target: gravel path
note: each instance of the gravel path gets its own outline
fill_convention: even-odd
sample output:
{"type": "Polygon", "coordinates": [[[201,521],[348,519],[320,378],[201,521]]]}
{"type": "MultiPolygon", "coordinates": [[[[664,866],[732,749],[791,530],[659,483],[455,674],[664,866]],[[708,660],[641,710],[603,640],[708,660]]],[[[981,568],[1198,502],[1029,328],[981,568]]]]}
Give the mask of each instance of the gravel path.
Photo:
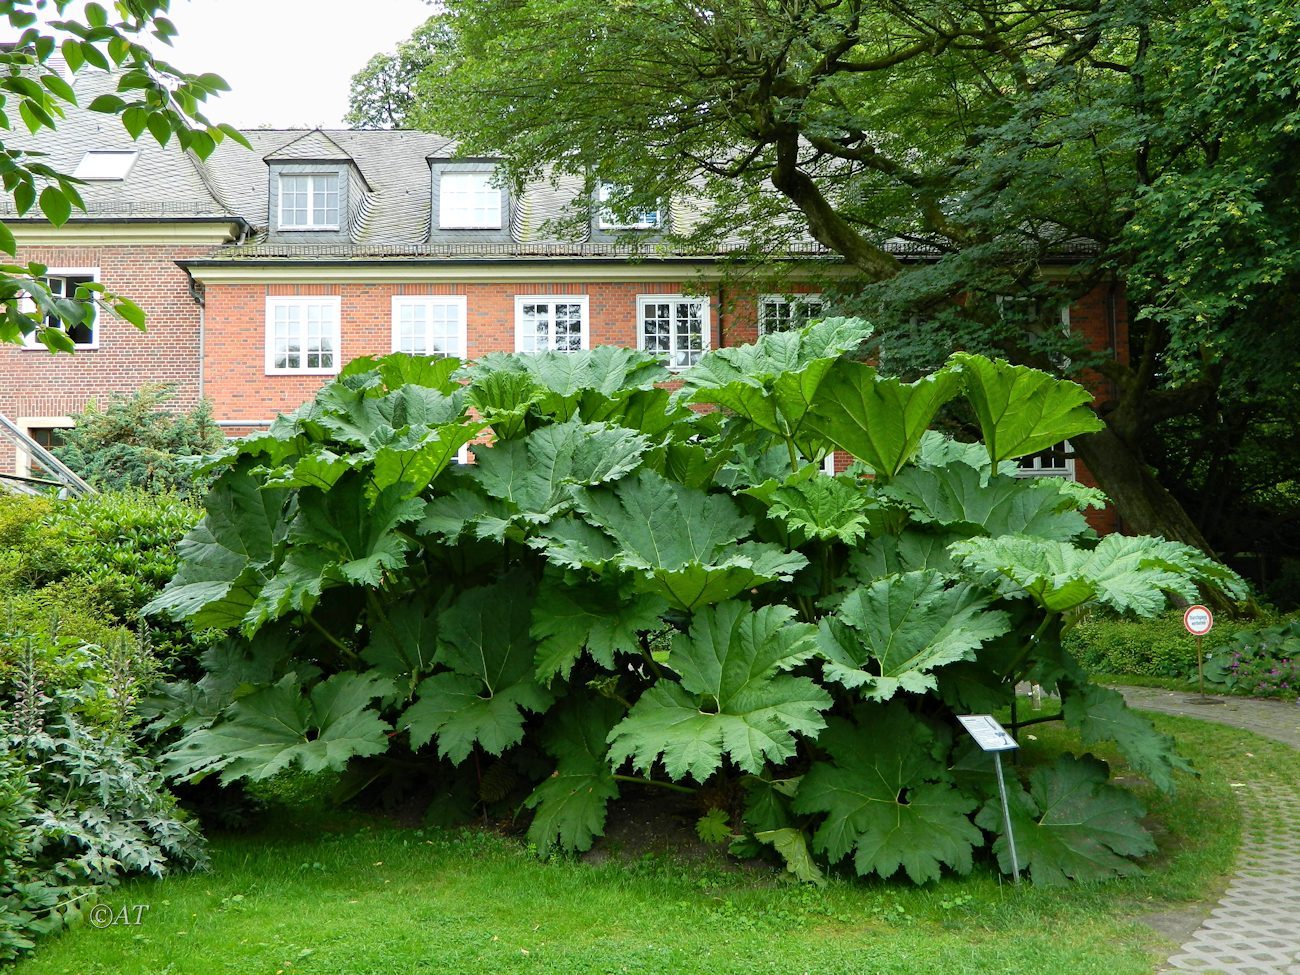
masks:
{"type": "MultiPolygon", "coordinates": [[[[1245,822],[1242,848],[1229,887],[1207,919],[1168,961],[1167,972],[1222,973],[1226,975],[1300,975],[1300,783],[1267,776],[1232,784],[1243,793],[1245,822]]],[[[1158,689],[1119,687],[1132,707],[1219,723],[1244,729],[1300,749],[1300,704],[1230,697],[1214,698],[1215,704],[1200,703],[1195,695],[1158,689]]]]}

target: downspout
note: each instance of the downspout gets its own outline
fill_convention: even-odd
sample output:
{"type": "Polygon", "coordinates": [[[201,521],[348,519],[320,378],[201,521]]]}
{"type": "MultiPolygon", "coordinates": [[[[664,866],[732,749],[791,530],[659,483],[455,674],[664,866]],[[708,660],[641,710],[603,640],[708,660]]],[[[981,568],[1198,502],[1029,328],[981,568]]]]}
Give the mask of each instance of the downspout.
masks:
{"type": "Polygon", "coordinates": [[[724,320],[726,304],[726,288],[725,281],[720,279],[718,285],[718,348],[725,347],[725,335],[724,320]]]}
{"type": "Polygon", "coordinates": [[[205,396],[205,292],[188,268],[182,268],[187,275],[189,295],[198,307],[198,357],[197,390],[198,399],[201,404],[205,396]]]}

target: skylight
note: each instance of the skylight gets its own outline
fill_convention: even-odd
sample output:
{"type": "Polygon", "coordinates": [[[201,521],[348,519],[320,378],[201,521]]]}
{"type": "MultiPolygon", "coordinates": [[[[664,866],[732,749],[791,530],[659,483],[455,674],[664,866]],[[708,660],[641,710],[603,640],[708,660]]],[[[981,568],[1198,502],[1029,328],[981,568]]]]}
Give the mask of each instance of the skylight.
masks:
{"type": "Polygon", "coordinates": [[[130,170],[139,153],[135,150],[128,151],[89,151],[85,153],[72,175],[77,179],[107,181],[124,179],[130,170]]]}

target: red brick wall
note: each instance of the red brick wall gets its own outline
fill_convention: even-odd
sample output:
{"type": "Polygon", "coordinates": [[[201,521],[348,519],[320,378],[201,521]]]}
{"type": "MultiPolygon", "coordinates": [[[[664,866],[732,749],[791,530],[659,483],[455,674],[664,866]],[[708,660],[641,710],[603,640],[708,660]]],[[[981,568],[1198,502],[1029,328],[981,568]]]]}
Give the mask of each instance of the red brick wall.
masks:
{"type": "MultiPolygon", "coordinates": [[[[199,307],[190,296],[187,276],[174,262],[181,258],[203,256],[208,248],[167,245],[29,247],[20,249],[19,262],[39,261],[51,269],[96,268],[103,286],[135,301],[148,315],[147,333],[104,311],[97,321],[99,347],[56,356],[43,349],[28,350],[0,343],[0,410],[11,419],[64,416],[81,410],[92,400],[106,402],[113,393],[130,392],[149,382],[164,382],[176,386],[176,404],[187,407],[198,401],[198,361],[199,307]]],[[[12,452],[7,441],[0,441],[0,470],[12,470],[12,452]]]]}

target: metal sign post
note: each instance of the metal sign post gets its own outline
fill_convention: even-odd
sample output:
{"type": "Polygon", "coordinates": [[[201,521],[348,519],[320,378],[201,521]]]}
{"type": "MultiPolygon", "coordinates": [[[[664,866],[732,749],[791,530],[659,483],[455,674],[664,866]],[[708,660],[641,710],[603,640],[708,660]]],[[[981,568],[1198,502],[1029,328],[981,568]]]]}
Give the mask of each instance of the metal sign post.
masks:
{"type": "Polygon", "coordinates": [[[1002,764],[1000,756],[1002,752],[1017,749],[1019,745],[991,715],[958,715],[958,720],[983,751],[993,753],[996,774],[1013,874],[1013,882],[1019,884],[1019,862],[1015,844],[1002,764]]]}
{"type": "Polygon", "coordinates": [[[1200,695],[1203,702],[1208,700],[1204,687],[1202,640],[1203,636],[1209,633],[1214,624],[1214,617],[1209,608],[1203,605],[1195,604],[1187,608],[1184,615],[1184,625],[1188,632],[1194,636],[1196,643],[1198,666],[1198,679],[1200,695]]]}

